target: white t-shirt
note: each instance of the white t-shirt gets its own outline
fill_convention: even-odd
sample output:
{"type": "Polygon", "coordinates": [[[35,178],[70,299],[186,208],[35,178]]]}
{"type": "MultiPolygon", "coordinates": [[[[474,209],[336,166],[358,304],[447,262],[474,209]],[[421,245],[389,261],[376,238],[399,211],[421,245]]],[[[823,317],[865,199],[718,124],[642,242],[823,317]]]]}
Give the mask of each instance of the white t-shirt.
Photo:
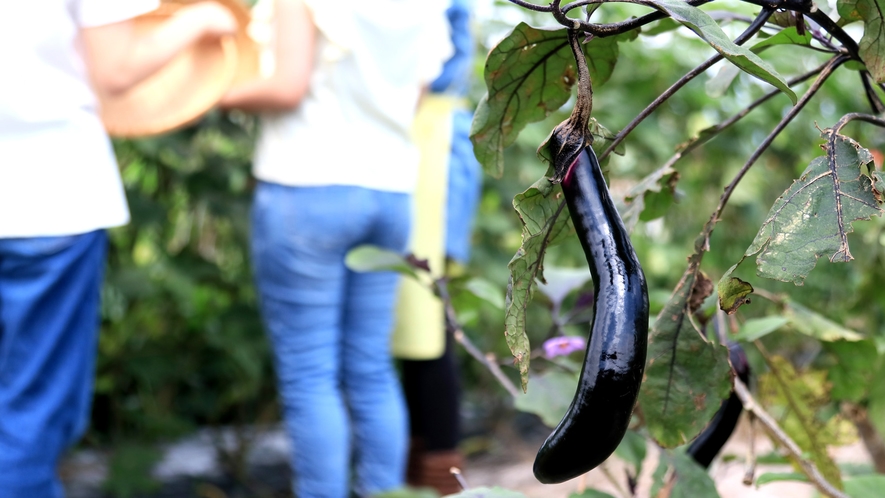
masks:
{"type": "Polygon", "coordinates": [[[0,67],[4,68],[0,81],[0,238],[78,234],[124,224],[130,219],[121,179],[108,137],[98,116],[97,99],[89,84],[80,38],[80,29],[118,22],[155,9],[159,0],[24,0],[5,2],[0,20],[0,67]]]}
{"type": "Polygon", "coordinates": [[[436,77],[453,51],[446,16],[447,0],[345,0],[334,2],[323,0],[306,0],[319,32],[313,70],[307,94],[295,111],[264,114],[253,173],[260,180],[294,186],[350,185],[395,192],[412,192],[416,184],[419,156],[410,136],[411,127],[422,87],[436,77]]]}

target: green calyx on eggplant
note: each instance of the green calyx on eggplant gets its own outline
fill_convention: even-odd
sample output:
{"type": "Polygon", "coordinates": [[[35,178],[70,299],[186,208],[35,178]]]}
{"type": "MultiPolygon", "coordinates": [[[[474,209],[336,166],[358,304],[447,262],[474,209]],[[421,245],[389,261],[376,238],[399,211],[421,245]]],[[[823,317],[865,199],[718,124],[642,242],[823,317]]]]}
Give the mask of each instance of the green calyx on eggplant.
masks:
{"type": "MultiPolygon", "coordinates": [[[[645,277],[626,230],[612,200],[586,130],[589,117],[589,99],[582,86],[579,90],[578,105],[570,118],[555,129],[549,145],[554,162],[554,180],[560,182],[572,221],[588,262],[594,286],[595,310],[584,360],[576,392],[566,414],[538,451],[533,468],[534,475],[541,483],[558,483],[578,476],[598,466],[614,452],[627,430],[638,395],[645,367],[649,309],[645,277]]],[[[583,56],[574,36],[570,36],[579,68],[579,82],[590,77],[581,74],[583,56]]]]}
{"type": "MultiPolygon", "coordinates": [[[[690,445],[687,452],[698,464],[706,468],[708,467],[732,434],[739,420],[743,407],[742,402],[734,391],[721,405],[708,426],[690,445]]],[[[745,352],[738,343],[733,342],[729,344],[729,360],[736,374],[745,384],[749,383],[750,369],[745,352]]]]}

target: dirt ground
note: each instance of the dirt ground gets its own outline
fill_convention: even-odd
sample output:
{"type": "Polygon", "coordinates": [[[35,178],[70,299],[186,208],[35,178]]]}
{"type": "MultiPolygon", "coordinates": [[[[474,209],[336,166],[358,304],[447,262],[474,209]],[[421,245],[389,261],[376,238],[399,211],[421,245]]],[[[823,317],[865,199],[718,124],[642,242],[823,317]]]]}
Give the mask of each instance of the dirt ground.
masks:
{"type": "MultiPolygon", "coordinates": [[[[624,486],[624,464],[615,457],[610,458],[604,465],[579,478],[557,485],[543,485],[536,481],[532,474],[532,464],[537,447],[522,441],[507,447],[507,452],[469,459],[463,475],[470,487],[499,486],[518,491],[530,498],[566,498],[583,487],[596,489],[619,497],[623,496],[611,482],[606,473],[619,481],[619,486],[624,486]]],[[[810,498],[816,495],[811,484],[792,482],[776,482],[757,487],[753,485],[747,486],[742,483],[750,438],[750,432],[745,417],[734,434],[711,467],[710,474],[722,498],[810,498]]],[[[869,463],[869,457],[860,442],[847,446],[833,449],[831,455],[840,463],[869,463]]],[[[638,486],[637,497],[648,498],[651,485],[651,476],[657,464],[657,449],[649,447],[638,486]]],[[[757,434],[755,438],[755,450],[757,455],[769,454],[773,448],[765,435],[757,434]]],[[[767,472],[793,472],[789,465],[768,465],[758,464],[756,470],[755,477],[767,472]]]]}

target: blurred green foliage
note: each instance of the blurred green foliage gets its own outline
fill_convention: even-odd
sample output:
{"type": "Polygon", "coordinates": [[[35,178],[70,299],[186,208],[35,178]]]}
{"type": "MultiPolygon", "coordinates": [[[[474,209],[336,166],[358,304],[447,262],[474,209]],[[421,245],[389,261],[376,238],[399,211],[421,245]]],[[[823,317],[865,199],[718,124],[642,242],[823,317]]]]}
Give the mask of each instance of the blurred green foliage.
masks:
{"type": "Polygon", "coordinates": [[[187,130],[156,138],[115,142],[133,219],[128,226],[112,230],[103,304],[103,317],[91,436],[93,441],[132,439],[147,441],[181,435],[203,425],[254,423],[276,419],[276,405],[270,357],[257,311],[248,258],[248,218],[251,184],[249,171],[254,137],[254,119],[214,113],[187,130]]]}

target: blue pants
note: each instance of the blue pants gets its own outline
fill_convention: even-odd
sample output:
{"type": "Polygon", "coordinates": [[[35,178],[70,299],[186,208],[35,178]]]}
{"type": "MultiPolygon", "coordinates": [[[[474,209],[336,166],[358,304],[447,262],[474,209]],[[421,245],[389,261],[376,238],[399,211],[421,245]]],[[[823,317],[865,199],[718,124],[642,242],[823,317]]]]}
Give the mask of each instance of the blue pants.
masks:
{"type": "Polygon", "coordinates": [[[312,187],[290,187],[267,183],[258,183],[253,210],[252,255],[262,314],[273,346],[279,391],[284,405],[284,417],[292,444],[293,489],[299,498],[344,498],[349,496],[351,473],[355,480],[353,488],[367,495],[403,486],[408,439],[408,424],[402,392],[390,353],[390,339],[398,275],[389,272],[355,273],[344,267],[345,253],[360,244],[370,244],[399,252],[405,251],[410,227],[410,199],[408,195],[344,186],[312,187]]]}
{"type": "Polygon", "coordinates": [[[0,239],[0,498],[57,498],[64,495],[56,474],[59,457],[83,434],[88,422],[97,343],[100,294],[107,240],[104,230],[81,235],[56,237],[0,239]]]}

